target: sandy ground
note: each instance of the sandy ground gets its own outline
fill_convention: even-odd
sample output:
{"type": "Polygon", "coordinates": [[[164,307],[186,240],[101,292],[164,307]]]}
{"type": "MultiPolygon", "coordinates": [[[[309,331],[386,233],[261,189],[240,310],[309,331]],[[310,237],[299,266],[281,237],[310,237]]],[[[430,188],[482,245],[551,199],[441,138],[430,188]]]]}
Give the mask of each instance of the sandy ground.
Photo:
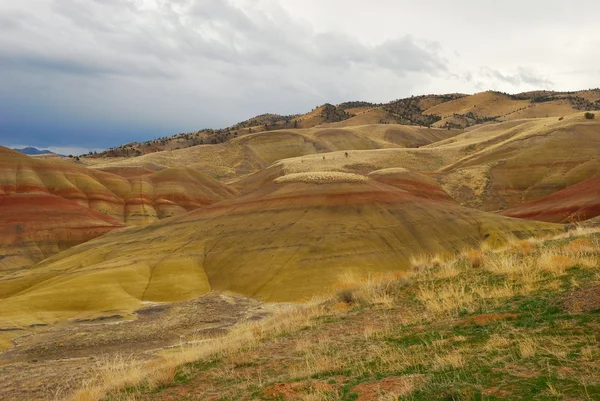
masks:
{"type": "Polygon", "coordinates": [[[138,311],[136,319],[127,321],[118,316],[100,321],[72,322],[65,328],[40,328],[36,331],[13,339],[14,347],[0,354],[0,400],[50,400],[58,398],[90,377],[98,366],[113,358],[120,358],[150,360],[157,357],[160,352],[166,348],[187,343],[199,338],[209,338],[223,333],[240,321],[260,319],[268,315],[277,305],[265,304],[243,297],[218,294],[210,294],[203,297],[180,303],[150,305],[138,311]]]}

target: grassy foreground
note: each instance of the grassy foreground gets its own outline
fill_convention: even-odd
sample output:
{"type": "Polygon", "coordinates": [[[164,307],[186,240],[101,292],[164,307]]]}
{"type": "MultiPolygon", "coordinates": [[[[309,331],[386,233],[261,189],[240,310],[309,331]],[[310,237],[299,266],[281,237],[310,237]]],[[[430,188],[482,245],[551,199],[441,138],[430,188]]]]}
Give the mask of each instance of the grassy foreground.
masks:
{"type": "Polygon", "coordinates": [[[434,256],[413,261],[414,272],[364,278],[348,272],[341,280],[331,297],[292,307],[267,319],[238,326],[225,336],[215,339],[200,339],[165,353],[163,360],[139,363],[122,359],[109,361],[98,369],[98,376],[68,397],[74,401],[101,400],[477,400],[600,400],[600,234],[579,230],[553,239],[512,241],[502,249],[481,249],[466,251],[457,257],[434,256]]]}

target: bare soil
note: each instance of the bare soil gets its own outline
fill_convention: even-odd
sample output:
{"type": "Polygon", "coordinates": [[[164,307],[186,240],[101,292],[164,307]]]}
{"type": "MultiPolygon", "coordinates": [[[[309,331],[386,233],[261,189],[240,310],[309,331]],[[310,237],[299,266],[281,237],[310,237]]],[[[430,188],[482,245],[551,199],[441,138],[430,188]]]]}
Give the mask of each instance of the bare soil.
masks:
{"type": "Polygon", "coordinates": [[[0,397],[3,401],[16,400],[45,400],[57,398],[68,389],[77,387],[82,381],[89,377],[102,361],[119,356],[135,359],[148,360],[156,358],[158,353],[166,348],[193,341],[198,338],[208,338],[224,333],[235,324],[245,320],[261,319],[269,314],[274,305],[265,305],[257,301],[242,297],[219,294],[210,294],[203,297],[179,303],[150,305],[136,312],[135,320],[128,320],[118,315],[100,320],[72,322],[66,327],[37,327],[36,331],[13,339],[13,348],[0,353],[0,397]]]}

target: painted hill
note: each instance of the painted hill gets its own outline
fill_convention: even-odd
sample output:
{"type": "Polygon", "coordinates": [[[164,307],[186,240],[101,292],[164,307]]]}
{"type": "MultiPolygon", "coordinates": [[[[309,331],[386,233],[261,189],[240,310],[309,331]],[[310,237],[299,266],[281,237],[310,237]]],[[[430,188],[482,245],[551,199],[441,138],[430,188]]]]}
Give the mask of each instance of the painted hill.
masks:
{"type": "Polygon", "coordinates": [[[17,268],[37,262],[55,253],[88,240],[123,225],[140,225],[193,210],[234,196],[236,192],[202,173],[188,168],[169,168],[158,171],[138,169],[132,174],[117,174],[124,169],[115,169],[111,173],[86,168],[70,161],[33,158],[0,146],[0,229],[3,234],[0,240],[0,265],[4,269],[17,268]]]}
{"type": "Polygon", "coordinates": [[[51,323],[73,318],[93,318],[108,314],[128,314],[146,302],[177,301],[197,297],[211,291],[230,291],[268,301],[286,301],[306,299],[328,288],[348,269],[364,274],[409,268],[411,256],[435,253],[455,253],[464,247],[484,240],[492,244],[501,243],[507,235],[525,236],[562,231],[562,226],[508,218],[465,208],[449,200],[435,200],[356,174],[322,172],[309,174],[302,173],[285,175],[249,195],[146,226],[113,232],[58,254],[31,268],[0,277],[0,326],[51,323]]]}
{"type": "MultiPolygon", "coordinates": [[[[583,114],[600,104],[600,91],[558,93],[538,91],[512,95],[495,92],[418,96],[382,104],[355,102],[322,105],[308,113],[289,116],[263,114],[225,130],[206,130],[123,147],[118,151],[86,158],[31,157],[0,146],[0,348],[18,345],[5,360],[0,353],[0,365],[13,364],[0,372],[0,392],[11,385],[1,380],[20,372],[14,361],[21,363],[41,354],[45,360],[62,355],[58,330],[72,347],[68,364],[83,364],[81,342],[101,343],[116,353],[115,338],[126,336],[130,344],[172,346],[175,324],[196,340],[208,331],[213,335],[241,319],[265,315],[257,309],[250,314],[242,307],[267,302],[303,301],[340,285],[340,276],[358,276],[372,280],[385,276],[405,276],[413,267],[427,276],[430,262],[444,271],[425,288],[419,284],[412,289],[441,308],[475,297],[477,307],[490,307],[487,291],[529,291],[534,280],[548,280],[539,291],[558,288],[570,256],[585,268],[596,240],[572,245],[578,254],[544,254],[536,248],[537,240],[518,241],[514,239],[563,233],[565,222],[593,217],[587,224],[595,224],[600,214],[597,204],[600,170],[600,121],[583,114]],[[482,282],[447,288],[436,281],[461,274],[454,264],[444,267],[445,260],[459,260],[466,277],[478,277],[482,266],[509,276],[509,281],[482,282]],[[528,268],[506,273],[506,267],[516,259],[496,249],[508,243],[528,268]],[[169,321],[144,316],[169,309],[169,321]],[[144,326],[153,332],[129,333],[127,328],[144,326]],[[211,319],[225,311],[231,314],[221,323],[211,319]],[[207,331],[199,336],[192,324],[200,322],[207,331]],[[110,331],[105,323],[120,323],[116,332],[110,331]],[[564,266],[563,270],[545,270],[549,266],[564,266]],[[484,256],[494,261],[485,266],[484,256]],[[53,337],[52,346],[43,341],[53,337]]],[[[356,302],[345,286],[341,292],[347,303],[356,302]]],[[[25,364],[27,375],[42,367],[25,364]]],[[[467,312],[457,307],[455,319],[467,312]]]]}
{"type": "Polygon", "coordinates": [[[0,196],[0,271],[16,270],[24,266],[29,266],[63,250],[87,241],[115,229],[123,227],[123,223],[102,213],[91,210],[76,203],[57,196],[38,194],[28,195],[0,196]]]}
{"type": "Polygon", "coordinates": [[[101,212],[128,224],[146,223],[233,197],[235,191],[224,186],[201,172],[186,168],[153,170],[145,169],[114,169],[109,172],[91,169],[69,161],[57,160],[43,160],[29,157],[8,149],[0,147],[0,195],[44,194],[58,196],[95,211],[101,212]]]}
{"type": "Polygon", "coordinates": [[[469,153],[440,169],[444,189],[455,199],[465,205],[491,211],[507,209],[524,203],[537,200],[591,177],[600,172],[600,160],[597,153],[600,143],[600,122],[594,119],[587,120],[581,112],[562,118],[545,118],[514,121],[477,128],[455,137],[427,146],[440,152],[456,152],[458,148],[469,153]]]}
{"type": "Polygon", "coordinates": [[[591,219],[600,215],[600,176],[596,176],[580,182],[536,201],[526,203],[503,211],[502,214],[508,216],[527,219],[561,223],[573,223],[591,219]]]}
{"type": "Polygon", "coordinates": [[[85,161],[98,168],[110,168],[114,166],[189,166],[230,182],[241,192],[248,193],[260,185],[261,177],[272,177],[280,174],[316,171],[337,171],[366,174],[376,170],[399,167],[418,172],[429,172],[451,196],[465,206],[491,211],[502,210],[542,198],[592,176],[600,172],[600,160],[594,150],[600,137],[596,133],[600,127],[598,119],[587,120],[582,113],[575,113],[568,116],[515,120],[473,127],[465,131],[382,124],[338,128],[333,127],[263,132],[238,138],[223,144],[188,148],[170,152],[160,152],[135,158],[95,159],[85,161]],[[259,177],[247,176],[260,171],[259,177]]]}
{"type": "Polygon", "coordinates": [[[399,188],[417,196],[433,200],[439,200],[452,201],[452,199],[442,188],[436,180],[429,175],[410,171],[404,168],[387,168],[389,169],[376,170],[368,174],[369,178],[383,183],[389,185],[399,188]]]}

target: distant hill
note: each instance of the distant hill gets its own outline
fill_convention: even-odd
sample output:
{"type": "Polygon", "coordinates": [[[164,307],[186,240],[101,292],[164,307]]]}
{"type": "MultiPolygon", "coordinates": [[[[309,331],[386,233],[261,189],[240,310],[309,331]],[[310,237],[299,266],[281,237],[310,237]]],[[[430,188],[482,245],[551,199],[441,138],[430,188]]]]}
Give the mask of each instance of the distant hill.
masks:
{"type": "Polygon", "coordinates": [[[448,129],[463,129],[482,124],[530,118],[560,117],[581,111],[600,110],[600,89],[570,92],[533,91],[513,95],[494,91],[487,91],[471,95],[456,93],[440,95],[430,95],[414,96],[380,104],[361,101],[350,101],[335,105],[326,103],[304,114],[297,114],[284,116],[276,114],[262,114],[223,129],[203,129],[196,131],[158,138],[150,141],[129,143],[95,154],[89,153],[86,157],[136,157],[151,153],[176,150],[201,145],[207,145],[223,143],[245,135],[268,131],[315,128],[331,128],[352,127],[373,124],[395,124],[448,129]]]}
{"type": "Polygon", "coordinates": [[[34,147],[26,147],[19,149],[15,148],[12,150],[14,150],[27,155],[38,155],[57,154],[48,150],[41,150],[34,147]]]}

